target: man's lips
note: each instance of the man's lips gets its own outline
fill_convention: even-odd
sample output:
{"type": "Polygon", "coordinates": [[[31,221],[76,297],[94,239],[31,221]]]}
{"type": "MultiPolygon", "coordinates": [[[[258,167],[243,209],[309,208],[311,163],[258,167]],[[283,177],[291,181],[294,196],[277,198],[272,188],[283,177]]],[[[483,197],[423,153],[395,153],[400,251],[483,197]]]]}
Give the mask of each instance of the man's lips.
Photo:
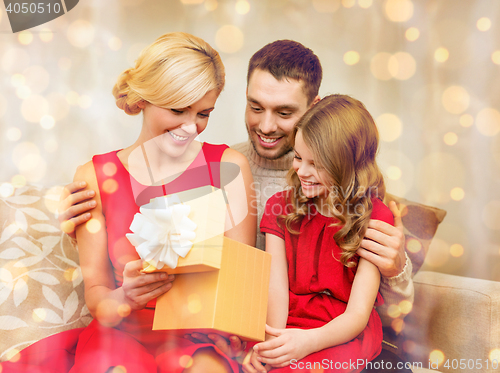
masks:
{"type": "Polygon", "coordinates": [[[271,148],[275,146],[282,140],[283,136],[277,137],[269,137],[258,134],[257,135],[259,139],[259,142],[262,146],[267,148],[271,148]]]}

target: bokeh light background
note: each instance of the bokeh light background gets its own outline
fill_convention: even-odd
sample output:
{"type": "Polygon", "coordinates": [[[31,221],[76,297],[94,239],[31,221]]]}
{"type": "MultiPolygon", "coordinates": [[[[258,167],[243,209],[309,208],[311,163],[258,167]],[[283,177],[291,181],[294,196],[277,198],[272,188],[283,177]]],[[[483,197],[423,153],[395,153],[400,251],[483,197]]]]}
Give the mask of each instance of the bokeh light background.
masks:
{"type": "Polygon", "coordinates": [[[211,117],[208,129],[201,137],[204,141],[233,144],[245,140],[244,116],[247,63],[252,54],[267,43],[279,39],[294,39],[311,48],[322,61],[324,77],[320,92],[322,96],[331,93],[348,93],[364,102],[376,120],[381,134],[380,164],[390,193],[447,210],[448,214],[438,230],[423,268],[460,275],[500,280],[500,64],[500,1],[408,0],[82,0],[71,12],[51,22],[13,35],[3,5],[0,14],[0,150],[2,157],[0,176],[0,192],[4,197],[26,183],[52,185],[70,182],[77,166],[90,160],[92,155],[128,146],[137,138],[141,124],[141,116],[129,117],[115,107],[111,90],[120,72],[131,66],[141,49],[165,32],[184,31],[204,38],[220,52],[227,70],[227,84],[211,117]]]}

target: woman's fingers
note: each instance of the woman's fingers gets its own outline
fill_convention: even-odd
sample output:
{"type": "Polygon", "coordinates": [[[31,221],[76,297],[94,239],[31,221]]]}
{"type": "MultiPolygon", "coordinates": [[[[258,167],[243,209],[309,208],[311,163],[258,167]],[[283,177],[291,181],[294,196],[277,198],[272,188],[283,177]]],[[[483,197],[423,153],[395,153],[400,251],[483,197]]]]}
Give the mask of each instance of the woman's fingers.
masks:
{"type": "Polygon", "coordinates": [[[87,201],[95,196],[95,192],[91,190],[80,191],[87,186],[87,182],[73,182],[64,187],[58,207],[58,218],[62,230],[75,239],[75,228],[79,225],[84,223],[90,219],[91,215],[88,211],[96,207],[97,204],[95,200],[87,201]]]}

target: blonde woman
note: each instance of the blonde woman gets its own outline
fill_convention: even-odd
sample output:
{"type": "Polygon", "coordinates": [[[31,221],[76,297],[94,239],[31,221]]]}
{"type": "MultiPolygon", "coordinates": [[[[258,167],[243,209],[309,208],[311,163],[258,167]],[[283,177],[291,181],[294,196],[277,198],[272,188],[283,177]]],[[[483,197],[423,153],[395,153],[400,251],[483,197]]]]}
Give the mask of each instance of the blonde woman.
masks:
{"type": "Polygon", "coordinates": [[[239,167],[243,198],[229,202],[234,225],[227,224],[225,235],[250,245],[255,245],[256,215],[250,186],[252,178],[246,157],[224,145],[214,145],[195,141],[196,136],[206,129],[209,116],[224,85],[225,79],[224,68],[218,53],[201,39],[187,33],[170,33],[162,36],[140,54],[134,67],[121,74],[113,90],[117,106],[131,116],[143,112],[142,129],[137,140],[127,148],[96,156],[76,171],[75,180],[85,181],[89,189],[96,191],[96,205],[92,212],[94,223],[98,228],[90,231],[83,224],[77,228],[80,262],[84,279],[86,303],[95,320],[84,330],[74,330],[51,337],[32,346],[22,356],[31,356],[33,351],[45,351],[35,360],[22,358],[18,363],[2,365],[2,373],[29,369],[35,371],[43,366],[44,372],[112,372],[115,366],[127,372],[238,372],[238,364],[211,344],[196,344],[163,331],[151,331],[156,298],[175,286],[174,276],[163,273],[141,273],[143,262],[125,236],[139,207],[149,202],[152,198],[206,185],[220,186],[220,163],[232,163],[239,167]]]}

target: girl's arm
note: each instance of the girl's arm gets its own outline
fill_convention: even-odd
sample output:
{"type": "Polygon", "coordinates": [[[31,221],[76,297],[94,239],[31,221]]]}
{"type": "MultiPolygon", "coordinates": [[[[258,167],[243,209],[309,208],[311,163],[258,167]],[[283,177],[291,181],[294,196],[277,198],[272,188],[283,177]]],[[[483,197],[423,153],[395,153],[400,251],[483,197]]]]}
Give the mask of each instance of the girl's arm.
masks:
{"type": "Polygon", "coordinates": [[[299,360],[312,353],[350,341],[361,333],[367,324],[375,302],[380,282],[380,273],[377,267],[360,257],[357,270],[346,311],[325,325],[319,328],[305,330],[299,329],[285,329],[267,328],[266,332],[277,338],[256,345],[261,362],[270,364],[275,367],[288,366],[293,359],[299,360]]]}
{"type": "Polygon", "coordinates": [[[139,272],[143,269],[141,260],[134,261],[127,263],[123,274],[124,278],[122,287],[116,289],[112,266],[108,255],[107,244],[106,222],[102,210],[102,206],[95,171],[91,161],[77,169],[74,180],[84,180],[87,184],[87,189],[96,191],[96,198],[97,205],[92,211],[92,220],[87,224],[76,227],[76,234],[78,242],[80,263],[84,280],[86,304],[92,315],[105,325],[115,325],[131,310],[144,308],[149,301],[170,289],[173,278],[166,277],[165,273],[144,274],[139,272]]]}
{"type": "MultiPolygon", "coordinates": [[[[289,306],[289,292],[288,267],[286,259],[285,242],[282,238],[266,232],[266,251],[272,255],[271,263],[267,318],[266,323],[266,333],[270,325],[275,328],[285,329],[288,316],[289,306]]],[[[243,364],[243,371],[246,373],[267,372],[266,368],[257,360],[259,356],[256,350],[251,350],[250,355],[243,364]]],[[[266,340],[274,338],[274,336],[266,334],[266,340]]]]}
{"type": "Polygon", "coordinates": [[[257,230],[257,215],[255,193],[253,186],[253,178],[248,161],[242,154],[229,148],[224,151],[220,162],[234,163],[239,167],[240,171],[239,175],[231,182],[225,186],[226,195],[229,203],[228,216],[226,216],[226,223],[225,236],[246,244],[251,246],[255,246],[257,230]]]}

